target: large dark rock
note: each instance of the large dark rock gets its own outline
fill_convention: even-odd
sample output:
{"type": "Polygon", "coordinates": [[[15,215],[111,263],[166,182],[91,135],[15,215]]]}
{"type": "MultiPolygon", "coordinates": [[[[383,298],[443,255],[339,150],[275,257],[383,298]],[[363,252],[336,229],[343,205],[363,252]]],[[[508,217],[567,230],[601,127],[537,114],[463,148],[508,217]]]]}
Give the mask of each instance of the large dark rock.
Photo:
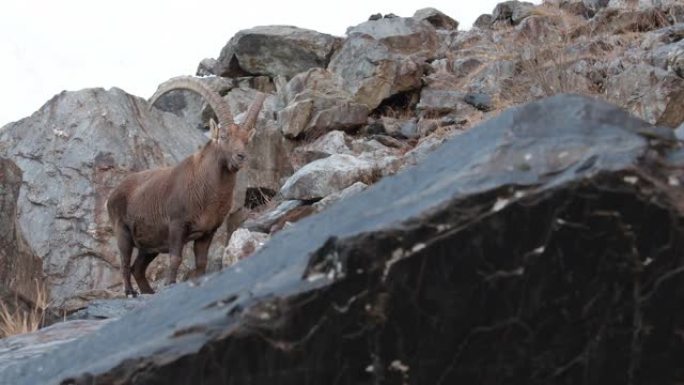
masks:
{"type": "Polygon", "coordinates": [[[282,75],[289,78],[299,73],[315,67],[325,68],[333,52],[339,44],[339,38],[314,31],[290,26],[261,26],[238,32],[222,50],[213,71],[216,75],[233,77],[250,74],[255,75],[267,75],[272,77],[282,75]]]}
{"type": "Polygon", "coordinates": [[[671,149],[672,132],[659,130],[605,103],[576,96],[559,96],[513,109],[445,143],[421,163],[279,233],[258,254],[195,285],[179,285],[164,292],[141,308],[78,341],[67,343],[46,354],[0,369],[0,383],[15,384],[237,384],[399,384],[494,383],[557,384],[642,384],[682,382],[684,310],[684,237],[681,201],[682,153],[671,149]]]}

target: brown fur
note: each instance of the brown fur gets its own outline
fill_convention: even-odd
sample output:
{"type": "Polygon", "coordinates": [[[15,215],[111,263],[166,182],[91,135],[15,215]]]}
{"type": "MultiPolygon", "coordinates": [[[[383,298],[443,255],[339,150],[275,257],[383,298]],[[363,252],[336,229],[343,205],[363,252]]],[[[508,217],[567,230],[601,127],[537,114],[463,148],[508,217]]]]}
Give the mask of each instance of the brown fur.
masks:
{"type": "MultiPolygon", "coordinates": [[[[209,247],[216,231],[230,211],[237,172],[244,162],[246,145],[251,137],[255,119],[248,119],[244,128],[230,122],[215,128],[218,134],[200,150],[175,166],[143,171],[129,175],[112,191],[107,202],[107,207],[121,255],[122,273],[126,294],[137,294],[131,286],[131,272],[142,293],[154,293],[145,276],[146,268],[159,253],[170,253],[170,266],[167,277],[167,284],[175,283],[178,269],[182,260],[182,249],[187,242],[194,241],[195,269],[190,276],[198,276],[205,273],[209,247]],[[132,267],[130,263],[133,248],[138,248],[138,254],[132,267]]],[[[257,115],[264,97],[260,97],[250,109],[250,115],[257,115]]]]}

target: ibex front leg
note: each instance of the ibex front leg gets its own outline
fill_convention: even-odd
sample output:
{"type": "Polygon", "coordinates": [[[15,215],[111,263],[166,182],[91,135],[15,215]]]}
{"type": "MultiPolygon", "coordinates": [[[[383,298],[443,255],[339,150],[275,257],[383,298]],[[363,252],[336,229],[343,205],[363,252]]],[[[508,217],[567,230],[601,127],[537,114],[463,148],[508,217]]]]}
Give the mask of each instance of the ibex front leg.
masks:
{"type": "Polygon", "coordinates": [[[194,251],[195,259],[195,270],[190,273],[189,278],[196,278],[201,276],[205,274],[206,270],[207,263],[208,257],[208,252],[215,232],[211,232],[194,241],[193,247],[194,251]]]}
{"type": "Polygon", "coordinates": [[[176,283],[176,279],[179,267],[182,261],[182,254],[186,229],[184,223],[172,223],[169,227],[169,250],[170,262],[166,285],[168,285],[176,283]]]}

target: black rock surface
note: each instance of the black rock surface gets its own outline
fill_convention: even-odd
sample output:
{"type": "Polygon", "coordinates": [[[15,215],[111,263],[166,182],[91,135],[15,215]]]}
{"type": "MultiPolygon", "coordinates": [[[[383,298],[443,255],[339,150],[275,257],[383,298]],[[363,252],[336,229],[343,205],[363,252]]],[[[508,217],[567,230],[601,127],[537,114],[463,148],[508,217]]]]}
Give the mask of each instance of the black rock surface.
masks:
{"type": "Polygon", "coordinates": [[[182,284],[166,290],[143,307],[89,335],[42,356],[0,370],[1,384],[468,384],[667,384],[684,382],[684,338],[684,282],[681,179],[682,157],[670,132],[659,130],[606,103],[577,96],[561,95],[515,108],[443,144],[421,163],[277,234],[258,254],[195,285],[182,284]]]}

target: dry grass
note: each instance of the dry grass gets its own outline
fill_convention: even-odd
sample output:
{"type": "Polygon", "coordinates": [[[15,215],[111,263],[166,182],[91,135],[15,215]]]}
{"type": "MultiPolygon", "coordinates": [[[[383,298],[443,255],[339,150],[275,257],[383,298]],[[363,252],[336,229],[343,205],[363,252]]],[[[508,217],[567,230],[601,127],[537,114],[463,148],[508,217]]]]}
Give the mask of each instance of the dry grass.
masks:
{"type": "Polygon", "coordinates": [[[21,306],[21,301],[19,297],[15,295],[14,304],[10,304],[0,301],[0,338],[37,331],[43,325],[48,304],[48,294],[46,286],[36,281],[36,295],[35,302],[29,306],[21,306]]]}
{"type": "Polygon", "coordinates": [[[561,93],[573,93],[589,95],[600,93],[600,85],[593,84],[589,79],[573,71],[573,66],[582,61],[590,63],[604,59],[609,53],[604,51],[597,53],[587,52],[590,50],[572,49],[570,47],[591,46],[587,40],[582,45],[572,33],[587,22],[581,18],[549,5],[535,8],[535,14],[547,16],[550,22],[545,25],[534,25],[530,19],[527,25],[528,29],[520,31],[516,41],[512,42],[509,51],[513,46],[518,55],[516,61],[518,65],[518,74],[503,104],[515,105],[533,98],[546,97],[561,93]]]}

